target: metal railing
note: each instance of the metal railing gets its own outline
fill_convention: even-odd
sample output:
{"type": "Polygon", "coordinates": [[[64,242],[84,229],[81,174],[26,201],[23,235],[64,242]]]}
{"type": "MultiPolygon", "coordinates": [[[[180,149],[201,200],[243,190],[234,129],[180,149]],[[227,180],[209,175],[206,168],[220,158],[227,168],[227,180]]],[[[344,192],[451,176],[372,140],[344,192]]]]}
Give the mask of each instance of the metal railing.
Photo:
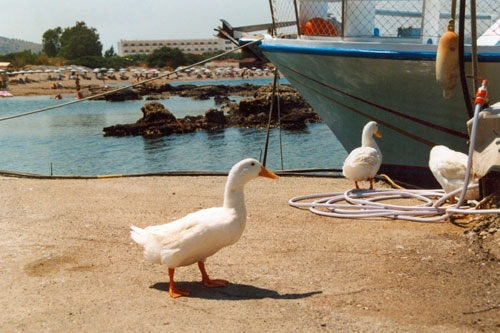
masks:
{"type": "MultiPolygon", "coordinates": [[[[273,18],[275,36],[283,38],[301,36],[301,38],[332,37],[338,36],[348,38],[370,37],[419,39],[423,43],[435,44],[441,35],[445,32],[448,21],[454,16],[458,22],[458,14],[454,14],[452,8],[453,0],[331,0],[327,1],[311,0],[270,0],[271,11],[273,18]]],[[[500,0],[476,0],[476,22],[478,38],[492,37],[500,40],[500,0]]],[[[470,1],[467,1],[465,13],[465,43],[471,43],[471,16],[470,1]]]]}

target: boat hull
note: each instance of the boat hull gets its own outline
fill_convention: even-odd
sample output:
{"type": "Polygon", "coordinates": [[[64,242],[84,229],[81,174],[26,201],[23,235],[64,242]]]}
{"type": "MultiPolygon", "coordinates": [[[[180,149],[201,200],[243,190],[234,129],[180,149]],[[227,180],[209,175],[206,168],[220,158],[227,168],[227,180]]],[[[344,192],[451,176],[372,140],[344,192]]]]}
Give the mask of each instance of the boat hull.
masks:
{"type": "MultiPolygon", "coordinates": [[[[466,122],[469,118],[460,87],[455,88],[450,99],[445,99],[435,79],[435,46],[423,45],[421,49],[407,50],[392,46],[386,47],[363,44],[333,43],[269,40],[264,40],[259,48],[301,94],[321,117],[348,152],[360,145],[362,127],[370,120],[378,121],[383,138],[377,140],[383,155],[383,163],[380,171],[400,180],[420,185],[437,184],[428,168],[429,151],[435,145],[445,145],[455,150],[466,152],[468,136],[466,122]]],[[[479,73],[488,73],[487,78],[491,78],[490,98],[500,99],[499,81],[500,65],[496,58],[483,56],[479,68],[479,73]]]]}

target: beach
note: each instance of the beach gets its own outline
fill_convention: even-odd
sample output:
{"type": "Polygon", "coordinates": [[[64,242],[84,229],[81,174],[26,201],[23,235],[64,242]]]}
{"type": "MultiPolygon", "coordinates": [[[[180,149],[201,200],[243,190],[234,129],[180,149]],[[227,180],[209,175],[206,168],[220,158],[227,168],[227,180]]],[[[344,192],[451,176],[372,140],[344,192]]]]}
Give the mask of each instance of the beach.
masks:
{"type": "Polygon", "coordinates": [[[211,277],[230,280],[230,284],[223,288],[209,289],[202,287],[197,265],[176,269],[177,287],[191,290],[191,296],[174,299],[168,296],[168,268],[145,261],[141,248],[132,241],[129,234],[131,224],[141,227],[169,222],[199,209],[221,205],[226,177],[147,177],[80,180],[29,179],[0,177],[0,245],[1,326],[3,332],[56,331],[72,332],[93,331],[119,332],[186,331],[233,332],[280,331],[429,332],[494,332],[499,330],[500,264],[464,234],[464,229],[449,222],[435,223],[416,223],[385,219],[349,220],[320,217],[308,211],[290,207],[286,201],[298,195],[346,190],[354,186],[345,179],[285,177],[275,180],[257,178],[246,186],[248,221],[241,240],[207,259],[206,267],[211,277]]]}
{"type": "MultiPolygon", "coordinates": [[[[64,97],[76,97],[76,83],[74,79],[68,79],[68,73],[65,73],[67,77],[61,80],[53,81],[47,79],[50,74],[46,73],[36,73],[25,75],[17,75],[14,79],[11,76],[8,91],[14,96],[55,96],[60,94],[64,97]],[[22,84],[15,82],[20,78],[26,79],[27,76],[29,83],[22,84]],[[56,87],[59,82],[63,87],[56,87]]],[[[124,80],[120,79],[114,80],[107,79],[104,81],[95,77],[94,73],[88,73],[89,79],[80,78],[79,84],[83,95],[88,96],[90,88],[99,89],[106,85],[111,90],[118,87],[115,85],[132,85],[146,80],[145,76],[137,80],[129,71],[127,74],[128,79],[124,80]]],[[[156,82],[160,83],[182,81],[224,80],[237,79],[241,79],[241,76],[236,75],[231,77],[198,77],[194,74],[180,73],[178,77],[174,74],[170,75],[170,78],[165,77],[151,82],[156,82]]],[[[257,76],[253,78],[273,77],[269,75],[257,76]]],[[[53,72],[51,76],[55,76],[53,72]]]]}

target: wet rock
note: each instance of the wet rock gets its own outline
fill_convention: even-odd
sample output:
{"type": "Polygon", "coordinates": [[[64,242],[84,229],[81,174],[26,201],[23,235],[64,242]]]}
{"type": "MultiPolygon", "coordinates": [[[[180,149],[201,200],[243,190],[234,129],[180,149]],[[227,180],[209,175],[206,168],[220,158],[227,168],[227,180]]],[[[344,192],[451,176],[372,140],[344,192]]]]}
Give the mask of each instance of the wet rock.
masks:
{"type": "Polygon", "coordinates": [[[176,118],[173,114],[166,109],[164,107],[161,103],[155,102],[147,102],[141,109],[143,113],[143,117],[133,124],[117,125],[103,128],[104,136],[135,136],[140,135],[146,138],[155,138],[185,132],[185,128],[176,118]]]}
{"type": "Polygon", "coordinates": [[[227,104],[233,102],[226,96],[222,96],[218,95],[214,97],[214,102],[216,105],[227,104]]]}
{"type": "MultiPolygon", "coordinates": [[[[320,118],[305,101],[295,89],[289,86],[280,86],[279,98],[276,96],[273,107],[273,114],[271,118],[271,127],[277,127],[279,123],[278,115],[281,115],[281,127],[284,129],[296,130],[305,128],[308,123],[322,122],[320,118]]],[[[228,113],[230,118],[229,123],[233,126],[239,125],[243,127],[266,127],[269,120],[268,117],[270,110],[272,95],[272,85],[263,86],[257,90],[252,98],[242,99],[237,106],[232,106],[228,113]]]]}
{"type": "MultiPolygon", "coordinates": [[[[104,100],[112,102],[120,102],[134,100],[142,100],[142,96],[138,90],[132,88],[128,88],[128,89],[123,90],[107,95],[94,99],[92,100],[104,100]]],[[[106,91],[101,89],[102,90],[96,90],[91,93],[94,94],[100,93],[106,91]]]]}
{"type": "Polygon", "coordinates": [[[216,125],[220,125],[222,127],[227,123],[226,118],[223,112],[215,109],[211,109],[207,111],[205,116],[206,118],[207,123],[216,125]]]}
{"type": "MultiPolygon", "coordinates": [[[[141,135],[145,137],[157,137],[166,135],[204,130],[214,130],[231,127],[262,128],[267,127],[272,97],[272,87],[268,85],[256,89],[252,98],[244,98],[238,103],[226,104],[221,110],[213,109],[208,110],[205,116],[192,117],[188,116],[182,119],[177,119],[159,103],[155,102],[146,103],[141,110],[143,111],[143,118],[139,119],[135,124],[119,125],[104,128],[105,136],[141,135]]],[[[296,130],[305,128],[308,124],[322,121],[319,117],[302,98],[295,89],[289,86],[281,86],[279,97],[274,98],[273,113],[271,119],[271,128],[280,125],[283,129],[296,130]]],[[[168,89],[178,90],[182,96],[200,99],[205,99],[216,94],[218,102],[230,100],[220,94],[228,91],[229,87],[218,85],[213,85],[197,87],[192,85],[173,87],[167,84],[163,86],[156,86],[155,96],[161,93],[162,98],[168,89]]],[[[252,85],[241,85],[239,89],[243,86],[247,88],[252,85]]]]}

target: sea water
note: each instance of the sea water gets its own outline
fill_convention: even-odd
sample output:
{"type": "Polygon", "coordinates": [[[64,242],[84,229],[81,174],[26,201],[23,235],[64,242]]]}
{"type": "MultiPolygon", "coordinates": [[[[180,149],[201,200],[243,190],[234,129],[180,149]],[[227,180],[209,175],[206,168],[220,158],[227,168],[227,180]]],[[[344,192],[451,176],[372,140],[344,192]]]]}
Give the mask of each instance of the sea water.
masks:
{"type": "MultiPolygon", "coordinates": [[[[232,128],[215,131],[202,131],[153,139],[146,139],[142,137],[104,137],[102,128],[109,126],[136,122],[142,115],[141,108],[147,101],[112,102],[98,101],[83,101],[66,107],[0,122],[0,170],[6,170],[46,174],[69,175],[96,175],[142,173],[168,171],[227,171],[236,162],[247,157],[262,159],[266,138],[266,130],[260,129],[232,128]]],[[[294,131],[271,129],[266,166],[273,170],[289,169],[316,168],[340,168],[347,154],[325,123],[309,124],[305,130],[294,131]]],[[[0,99],[0,118],[67,102],[74,96],[69,96],[61,101],[45,96],[17,97],[0,99]]],[[[189,115],[204,115],[208,109],[216,107],[213,99],[199,101],[175,96],[168,99],[158,101],[179,118],[189,115]]],[[[214,81],[213,84],[241,84],[241,80],[214,81]]],[[[269,79],[244,81],[255,84],[267,84],[269,79]]],[[[173,84],[212,84],[206,81],[196,82],[179,82],[173,84]]],[[[230,97],[237,101],[242,98],[230,97]]]]}

